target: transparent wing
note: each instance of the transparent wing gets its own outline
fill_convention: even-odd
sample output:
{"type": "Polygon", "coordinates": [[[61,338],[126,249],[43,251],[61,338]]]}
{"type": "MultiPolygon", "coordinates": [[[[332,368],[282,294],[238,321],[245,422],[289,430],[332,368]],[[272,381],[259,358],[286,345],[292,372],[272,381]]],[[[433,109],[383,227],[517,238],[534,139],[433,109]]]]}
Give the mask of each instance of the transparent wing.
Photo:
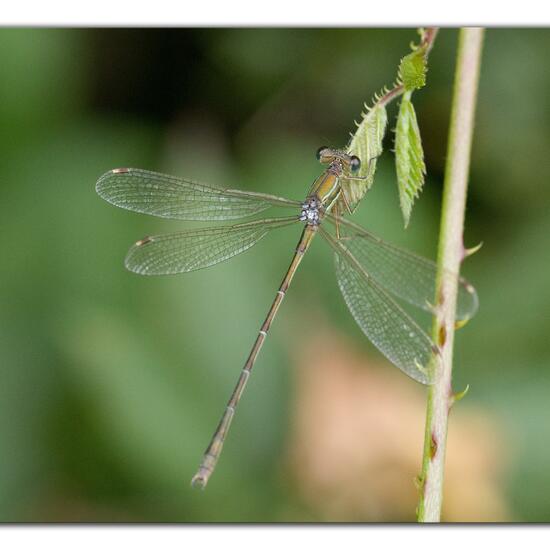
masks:
{"type": "Polygon", "coordinates": [[[125,260],[125,265],[129,270],[142,275],[155,275],[174,274],[193,271],[214,265],[230,258],[245,251],[254,245],[272,229],[285,226],[297,222],[297,217],[286,218],[266,219],[232,226],[208,228],[147,237],[134,244],[130,249],[125,260]]]}
{"type": "MultiPolygon", "coordinates": [[[[347,228],[346,235],[339,238],[352,254],[364,270],[375,279],[377,283],[388,291],[411,304],[431,312],[435,298],[437,266],[434,262],[392,245],[373,235],[358,225],[343,218],[338,218],[338,223],[342,224],[347,228]]],[[[457,280],[458,289],[456,315],[456,320],[467,320],[474,316],[478,308],[478,298],[474,287],[464,279],[448,271],[443,274],[445,278],[457,280]]]]}
{"type": "Polygon", "coordinates": [[[432,359],[440,357],[439,350],[428,336],[406,312],[368,274],[345,246],[321,228],[321,233],[336,252],[335,257],[338,284],[348,307],[357,323],[368,338],[391,362],[409,376],[425,385],[431,383],[429,364],[432,359]]]}
{"type": "Polygon", "coordinates": [[[299,202],[264,194],[217,188],[188,180],[145,170],[130,168],[120,168],[108,172],[101,176],[96,184],[96,191],[104,199],[114,205],[133,211],[165,218],[195,221],[208,221],[237,219],[255,214],[272,206],[301,207],[299,202]]]}

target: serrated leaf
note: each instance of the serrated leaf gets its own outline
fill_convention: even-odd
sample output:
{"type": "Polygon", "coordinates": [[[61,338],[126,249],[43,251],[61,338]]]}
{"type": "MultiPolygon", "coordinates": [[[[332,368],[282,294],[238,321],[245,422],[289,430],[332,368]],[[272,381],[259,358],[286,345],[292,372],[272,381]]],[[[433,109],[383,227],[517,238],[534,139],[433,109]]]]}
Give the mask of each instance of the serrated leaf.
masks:
{"type": "Polygon", "coordinates": [[[400,107],[397,122],[395,137],[395,148],[396,168],[401,210],[404,218],[405,227],[408,225],[414,201],[418,196],[424,184],[425,167],[423,149],[415,111],[411,99],[412,92],[406,92],[403,97],[400,107]]]}
{"type": "Polygon", "coordinates": [[[425,47],[417,47],[414,51],[402,58],[398,72],[399,78],[406,90],[410,91],[421,88],[425,85],[426,81],[427,64],[425,47]]]}
{"type": "Polygon", "coordinates": [[[361,161],[361,166],[356,176],[361,177],[368,177],[364,180],[347,180],[343,179],[341,183],[349,205],[353,208],[364,196],[373,183],[377,159],[381,154],[383,150],[382,145],[383,138],[385,134],[387,123],[387,116],[386,107],[376,104],[364,114],[362,121],[358,125],[357,130],[348,144],[347,151],[350,155],[356,155],[361,161]]]}

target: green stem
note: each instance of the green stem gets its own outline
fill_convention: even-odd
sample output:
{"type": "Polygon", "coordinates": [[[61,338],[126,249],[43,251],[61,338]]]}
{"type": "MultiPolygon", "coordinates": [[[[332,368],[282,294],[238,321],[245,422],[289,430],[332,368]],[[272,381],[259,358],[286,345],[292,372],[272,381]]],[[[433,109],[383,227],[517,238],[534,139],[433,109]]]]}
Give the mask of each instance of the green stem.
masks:
{"type": "Polygon", "coordinates": [[[422,471],[420,478],[420,499],[418,507],[418,522],[439,522],[441,514],[447,430],[449,411],[455,399],[451,385],[455,315],[457,290],[456,282],[440,276],[444,269],[458,273],[465,254],[463,242],[463,230],[471,147],[483,35],[483,28],[463,28],[459,30],[458,48],[444,185],[438,255],[438,280],[436,294],[436,312],[431,336],[441,349],[441,361],[434,368],[434,383],[429,387],[422,471]]]}

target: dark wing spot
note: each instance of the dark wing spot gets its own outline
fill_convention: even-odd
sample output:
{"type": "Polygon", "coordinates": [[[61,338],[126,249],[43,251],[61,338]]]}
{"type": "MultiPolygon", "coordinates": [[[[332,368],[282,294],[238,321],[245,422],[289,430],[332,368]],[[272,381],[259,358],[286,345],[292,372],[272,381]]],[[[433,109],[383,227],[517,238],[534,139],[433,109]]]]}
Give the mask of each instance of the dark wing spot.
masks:
{"type": "Polygon", "coordinates": [[[150,237],[146,237],[140,240],[135,243],[135,246],[142,246],[149,243],[153,241],[154,240],[150,237]]]}

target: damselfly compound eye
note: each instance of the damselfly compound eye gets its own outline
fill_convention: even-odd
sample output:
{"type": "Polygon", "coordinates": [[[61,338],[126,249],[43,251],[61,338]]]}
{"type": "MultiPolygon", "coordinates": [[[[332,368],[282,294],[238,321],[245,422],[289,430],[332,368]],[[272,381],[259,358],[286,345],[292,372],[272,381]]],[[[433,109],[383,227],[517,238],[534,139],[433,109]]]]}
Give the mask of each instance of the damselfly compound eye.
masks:
{"type": "Polygon", "coordinates": [[[360,169],[361,163],[360,159],[356,156],[351,156],[350,159],[350,168],[352,172],[356,172],[360,169]]]}
{"type": "Polygon", "coordinates": [[[317,160],[321,161],[322,155],[323,157],[323,152],[324,152],[329,149],[327,146],[322,146],[317,150],[316,155],[317,160]]]}

